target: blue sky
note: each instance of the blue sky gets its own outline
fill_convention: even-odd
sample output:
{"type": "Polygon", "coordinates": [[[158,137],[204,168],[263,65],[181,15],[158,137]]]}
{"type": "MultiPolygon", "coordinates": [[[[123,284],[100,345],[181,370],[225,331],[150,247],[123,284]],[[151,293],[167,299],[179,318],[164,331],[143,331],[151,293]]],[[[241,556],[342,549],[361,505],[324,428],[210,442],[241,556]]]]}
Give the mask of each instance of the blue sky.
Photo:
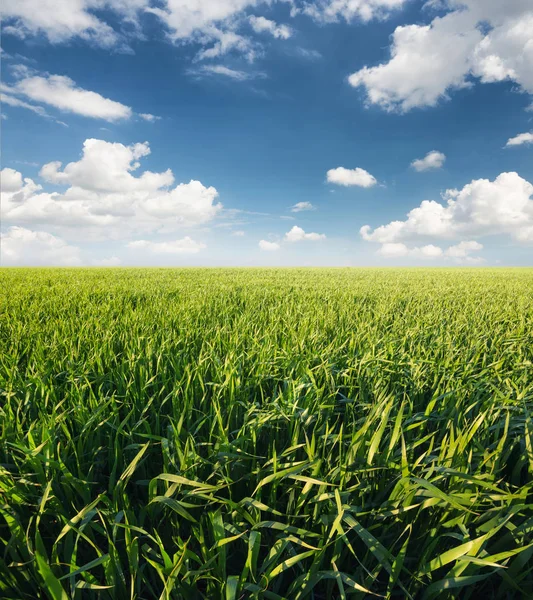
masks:
{"type": "Polygon", "coordinates": [[[530,0],[450,0],[423,2],[412,0],[284,0],[265,2],[258,0],[5,0],[2,46],[2,265],[15,265],[532,265],[533,249],[533,11],[530,0]]]}

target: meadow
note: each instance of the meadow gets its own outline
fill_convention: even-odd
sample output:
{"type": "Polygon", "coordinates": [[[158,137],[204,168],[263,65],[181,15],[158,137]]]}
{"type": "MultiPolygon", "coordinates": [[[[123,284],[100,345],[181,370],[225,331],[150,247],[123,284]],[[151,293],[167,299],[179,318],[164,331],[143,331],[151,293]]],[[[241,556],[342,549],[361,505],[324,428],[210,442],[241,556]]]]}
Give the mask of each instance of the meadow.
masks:
{"type": "Polygon", "coordinates": [[[0,598],[21,600],[282,599],[435,598],[533,598],[533,269],[0,269],[0,598]]]}

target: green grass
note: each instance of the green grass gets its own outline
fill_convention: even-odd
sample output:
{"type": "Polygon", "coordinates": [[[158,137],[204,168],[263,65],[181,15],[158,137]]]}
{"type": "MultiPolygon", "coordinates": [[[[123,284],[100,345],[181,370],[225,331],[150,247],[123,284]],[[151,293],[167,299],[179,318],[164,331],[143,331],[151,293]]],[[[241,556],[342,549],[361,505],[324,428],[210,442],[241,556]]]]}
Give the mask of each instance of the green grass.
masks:
{"type": "Polygon", "coordinates": [[[136,269],[3,270],[0,274],[0,597],[12,599],[232,599],[445,598],[525,598],[533,596],[533,269],[354,270],[136,269]]]}

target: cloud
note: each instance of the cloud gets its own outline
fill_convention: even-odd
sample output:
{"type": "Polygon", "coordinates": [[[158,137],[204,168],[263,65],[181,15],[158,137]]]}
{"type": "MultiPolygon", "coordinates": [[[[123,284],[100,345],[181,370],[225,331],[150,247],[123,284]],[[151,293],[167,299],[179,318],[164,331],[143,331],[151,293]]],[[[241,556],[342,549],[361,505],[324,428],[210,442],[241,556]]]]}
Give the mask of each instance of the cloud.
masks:
{"type": "Polygon", "coordinates": [[[265,240],[260,240],[258,246],[259,244],[260,249],[266,251],[276,251],[280,249],[280,244],[274,242],[270,242],[265,240]]]}
{"type": "Polygon", "coordinates": [[[245,236],[245,232],[242,230],[236,230],[232,232],[231,231],[231,235],[237,237],[241,237],[245,236]]]}
{"type": "Polygon", "coordinates": [[[400,257],[412,257],[433,259],[443,256],[443,250],[439,247],[431,244],[420,247],[409,248],[403,243],[384,243],[378,251],[378,254],[382,256],[395,258],[400,257]]]}
{"type": "Polygon", "coordinates": [[[9,168],[5,168],[0,171],[0,176],[1,188],[7,192],[15,192],[19,190],[23,187],[23,182],[21,173],[13,169],[9,168]]]}
{"type": "Polygon", "coordinates": [[[506,146],[507,147],[522,145],[526,145],[533,144],[533,132],[525,132],[527,133],[522,133],[515,136],[511,138],[507,141],[506,146]]]}
{"type": "Polygon", "coordinates": [[[160,116],[153,115],[149,113],[139,113],[139,117],[144,120],[150,122],[154,122],[158,120],[162,120],[160,116]]]}
{"type": "Polygon", "coordinates": [[[82,157],[79,161],[69,163],[61,170],[62,163],[58,161],[47,163],[40,169],[40,176],[48,182],[56,184],[69,184],[77,188],[93,191],[114,192],[143,191],[155,191],[162,187],[171,185],[175,179],[169,169],[162,173],[154,173],[146,170],[139,178],[131,174],[141,166],[138,160],[149,155],[151,151],[148,142],[138,143],[128,146],[96,139],[88,139],[84,142],[82,157]]]}
{"type": "Polygon", "coordinates": [[[206,247],[206,245],[195,241],[188,236],[184,237],[184,238],[167,242],[156,242],[144,240],[133,241],[127,244],[127,247],[131,249],[147,251],[153,254],[195,254],[206,247]]]}
{"type": "Polygon", "coordinates": [[[0,234],[1,261],[4,266],[39,266],[43,265],[60,266],[76,266],[81,264],[80,249],[69,245],[60,238],[42,231],[34,231],[21,227],[13,226],[5,233],[0,234]]]}
{"type": "MultiPolygon", "coordinates": [[[[69,112],[87,117],[101,119],[112,122],[124,119],[129,119],[132,115],[132,109],[125,105],[105,97],[95,92],[78,87],[73,80],[65,76],[45,74],[23,77],[7,90],[13,95],[21,95],[35,102],[40,102],[66,112],[69,112]]],[[[19,101],[15,104],[10,100],[11,105],[23,106],[46,117],[44,109],[19,101]]]]}
{"type": "Polygon", "coordinates": [[[483,83],[513,81],[525,91],[533,95],[533,46],[531,42],[531,32],[533,28],[533,11],[530,3],[523,0],[513,0],[503,3],[499,0],[445,0],[439,5],[449,11],[443,16],[435,17],[428,26],[415,24],[397,27],[393,34],[389,61],[373,67],[366,66],[348,77],[351,86],[365,88],[367,103],[377,105],[386,110],[404,112],[417,107],[434,106],[441,100],[449,97],[450,92],[472,85],[472,80],[476,79],[483,83]]]}
{"type": "Polygon", "coordinates": [[[42,166],[40,174],[45,181],[67,187],[64,192],[46,191],[32,180],[10,172],[7,178],[8,188],[2,189],[1,214],[4,223],[16,225],[29,224],[46,225],[64,236],[76,239],[120,239],[136,233],[171,232],[181,228],[204,224],[214,219],[223,208],[216,200],[219,192],[213,187],[207,187],[195,180],[175,185],[171,169],[158,173],[147,171],[140,172],[140,160],[151,152],[147,142],[133,144],[129,146],[89,138],[84,143],[81,159],[63,166],[58,160],[42,166]]]}
{"type": "Polygon", "coordinates": [[[446,256],[460,259],[467,258],[470,253],[479,251],[483,249],[483,245],[475,241],[463,241],[458,244],[450,247],[446,250],[446,256]]]}
{"type": "Polygon", "coordinates": [[[37,35],[45,35],[52,44],[64,43],[76,38],[104,48],[116,48],[129,52],[128,39],[134,37],[143,39],[140,16],[149,12],[157,17],[163,25],[170,40],[176,43],[197,43],[205,47],[211,45],[204,56],[200,51],[199,57],[211,58],[236,50],[251,57],[254,53],[254,43],[250,39],[235,32],[243,20],[242,15],[249,7],[267,3],[267,0],[161,0],[157,2],[148,0],[5,0],[3,7],[4,33],[24,38],[37,35]],[[105,21],[106,14],[102,9],[113,12],[112,20],[105,21]]]}
{"type": "Polygon", "coordinates": [[[24,108],[33,112],[40,116],[50,118],[50,116],[42,106],[34,105],[19,99],[8,93],[5,92],[12,91],[16,93],[16,90],[12,90],[6,86],[2,84],[2,94],[1,99],[3,104],[6,104],[10,106],[24,108]]]}
{"type": "Polygon", "coordinates": [[[474,180],[459,190],[447,190],[443,196],[444,204],[431,200],[424,200],[419,207],[410,210],[405,221],[394,221],[373,230],[367,224],[360,229],[360,234],[366,241],[377,242],[384,244],[406,242],[430,237],[444,239],[459,239],[473,236],[506,235],[522,243],[533,243],[533,185],[514,172],[502,173],[493,181],[485,179],[474,180]]]}
{"type": "Polygon", "coordinates": [[[374,186],[377,182],[374,176],[373,176],[365,170],[358,167],[354,169],[347,169],[343,167],[336,167],[338,168],[328,170],[327,175],[327,181],[338,185],[347,186],[357,186],[367,188],[374,186]]]}
{"type": "Polygon", "coordinates": [[[98,260],[93,260],[91,264],[94,266],[109,267],[113,267],[120,266],[122,263],[121,259],[115,256],[98,260]]]}
{"type": "Polygon", "coordinates": [[[235,52],[244,56],[249,62],[253,62],[260,50],[260,46],[247,37],[230,30],[222,31],[216,28],[212,28],[207,36],[205,33],[202,41],[213,41],[213,45],[198,52],[196,60],[211,59],[223,56],[231,52],[235,52]]]}
{"type": "Polygon", "coordinates": [[[318,60],[322,58],[322,54],[318,51],[313,49],[309,49],[301,47],[296,47],[294,51],[295,54],[305,59],[310,60],[318,60]]]}
{"type": "Polygon", "coordinates": [[[297,226],[293,226],[291,230],[285,234],[285,241],[290,242],[295,242],[308,240],[309,241],[318,241],[326,239],[326,234],[311,233],[307,233],[301,228],[297,226]]]}
{"type": "Polygon", "coordinates": [[[302,12],[310,16],[317,21],[322,23],[335,22],[342,18],[347,22],[351,22],[356,19],[367,22],[373,19],[382,19],[387,17],[392,11],[400,9],[406,4],[407,0],[316,0],[313,2],[305,2],[302,12]]]}
{"type": "Polygon", "coordinates": [[[416,171],[420,172],[433,169],[438,169],[442,167],[446,159],[446,155],[441,152],[433,150],[427,153],[423,159],[416,159],[410,164],[416,171]]]}
{"type": "Polygon", "coordinates": [[[249,21],[252,28],[256,33],[261,33],[265,32],[269,33],[274,37],[280,39],[287,39],[291,37],[293,32],[289,26],[283,24],[279,25],[274,21],[265,18],[261,16],[250,16],[249,21]]]}
{"type": "Polygon", "coordinates": [[[266,2],[259,0],[195,0],[188,2],[181,0],[167,0],[159,7],[153,7],[146,10],[157,16],[167,28],[169,38],[176,43],[188,43],[193,42],[201,44],[204,48],[197,54],[197,59],[211,59],[232,52],[237,52],[251,61],[255,58],[257,45],[251,39],[236,32],[243,21],[242,16],[248,8],[266,2]]]}
{"type": "Polygon", "coordinates": [[[232,79],[236,81],[244,81],[252,79],[259,75],[239,70],[232,69],[223,65],[204,65],[195,69],[189,69],[188,73],[195,75],[218,75],[232,79]]]}
{"type": "Polygon", "coordinates": [[[390,242],[382,244],[377,254],[387,258],[410,258],[431,260],[453,258],[455,262],[476,264],[484,260],[480,257],[470,257],[471,252],[477,252],[483,249],[483,245],[475,241],[463,241],[456,245],[450,246],[445,250],[438,246],[430,244],[419,247],[409,247],[405,244],[400,242],[390,242]]]}
{"type": "MultiPolygon", "coordinates": [[[[257,34],[267,33],[278,39],[287,39],[294,33],[290,26],[277,23],[263,16],[249,15],[250,9],[255,12],[276,2],[283,3],[287,0],[4,0],[3,8],[3,33],[21,38],[43,35],[53,44],[67,43],[74,39],[82,40],[92,45],[130,52],[129,41],[133,38],[142,40],[148,37],[142,29],[142,16],[149,12],[161,22],[168,39],[175,44],[198,44],[201,48],[196,56],[196,60],[211,59],[231,53],[237,53],[250,61],[263,53],[263,47],[257,40],[238,32],[248,25],[257,34]]],[[[320,23],[334,22],[343,19],[347,22],[386,18],[390,13],[400,8],[409,0],[289,0],[291,7],[291,17],[303,12],[320,23]]],[[[316,58],[317,54],[312,51],[307,57],[316,58]]]]}
{"type": "MultiPolygon", "coordinates": [[[[77,37],[94,44],[104,47],[110,47],[118,43],[119,37],[112,27],[96,16],[91,10],[101,8],[103,3],[92,0],[4,0],[2,9],[5,29],[5,33],[17,35],[22,38],[40,34],[45,35],[51,43],[63,43],[77,37]]],[[[106,0],[105,7],[111,10],[124,19],[127,15],[134,19],[136,13],[149,0],[144,1],[134,0],[127,2],[123,0],[106,0]]]]}
{"type": "Polygon", "coordinates": [[[3,30],[5,34],[26,38],[30,36],[43,35],[53,44],[64,43],[76,38],[104,48],[112,48],[132,52],[127,43],[130,38],[144,39],[140,16],[149,12],[159,19],[170,41],[177,43],[196,43],[205,48],[198,53],[198,58],[212,58],[235,50],[253,60],[256,44],[249,38],[241,35],[235,31],[244,23],[246,10],[261,4],[269,4],[267,0],[74,0],[5,0],[3,7],[3,30]],[[109,19],[106,11],[113,12],[109,19]]]}
{"type": "Polygon", "coordinates": [[[304,202],[299,202],[295,204],[291,207],[291,212],[296,213],[296,212],[309,211],[315,210],[316,208],[312,203],[307,201],[302,201],[304,202]]]}

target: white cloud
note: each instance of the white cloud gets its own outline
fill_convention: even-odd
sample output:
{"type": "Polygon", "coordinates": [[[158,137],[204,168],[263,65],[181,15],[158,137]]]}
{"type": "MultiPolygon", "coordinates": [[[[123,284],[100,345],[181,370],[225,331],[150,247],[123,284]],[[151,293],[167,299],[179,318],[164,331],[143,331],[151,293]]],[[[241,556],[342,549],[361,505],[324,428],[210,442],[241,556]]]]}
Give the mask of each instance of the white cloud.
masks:
{"type": "Polygon", "coordinates": [[[184,237],[184,238],[167,242],[156,242],[144,240],[133,241],[127,244],[127,247],[131,249],[147,251],[154,254],[195,254],[206,247],[204,243],[197,242],[188,236],[184,237]]]}
{"type": "Polygon", "coordinates": [[[81,264],[80,251],[77,247],[68,245],[65,241],[58,237],[42,231],[34,231],[21,227],[13,226],[8,229],[7,233],[0,234],[1,261],[4,266],[39,266],[43,265],[60,266],[76,266],[81,264]]]}
{"type": "Polygon", "coordinates": [[[151,13],[159,19],[171,41],[178,44],[195,43],[201,47],[196,59],[211,59],[235,51],[251,61],[262,52],[262,45],[247,35],[238,32],[249,22],[256,34],[268,33],[279,39],[288,39],[294,30],[287,25],[279,24],[262,16],[249,15],[250,10],[258,11],[275,3],[288,2],[291,6],[291,17],[303,12],[321,23],[337,21],[343,19],[350,22],[356,19],[365,22],[375,18],[384,18],[401,7],[409,0],[166,0],[5,0],[3,7],[3,33],[24,38],[37,35],[45,35],[51,43],[65,43],[75,38],[106,48],[113,47],[131,52],[128,44],[131,37],[143,38],[141,15],[151,13]],[[110,11],[114,14],[109,18],[105,11],[110,11]]]}
{"type": "MultiPolygon", "coordinates": [[[[94,0],[4,0],[2,11],[6,33],[15,34],[23,38],[32,35],[45,34],[50,42],[57,43],[65,42],[73,38],[78,37],[104,47],[114,46],[118,40],[118,36],[111,26],[101,20],[89,11],[105,4],[94,0]]],[[[123,0],[109,0],[105,3],[107,8],[115,9],[118,14],[126,12],[128,4],[132,7],[128,12],[135,7],[140,7],[144,2],[135,1],[128,3],[123,0]]]]}
{"type": "Polygon", "coordinates": [[[525,145],[533,144],[533,132],[525,132],[527,133],[522,133],[515,136],[509,139],[506,144],[507,147],[520,145],[527,144],[525,145]]]}
{"type": "Polygon", "coordinates": [[[297,47],[294,51],[295,54],[305,59],[312,60],[318,60],[322,58],[322,54],[318,51],[313,49],[309,49],[301,47],[297,47]]]}
{"type": "Polygon", "coordinates": [[[469,255],[473,252],[477,252],[483,249],[483,245],[475,241],[463,241],[456,245],[450,246],[445,250],[438,246],[432,244],[410,247],[401,242],[393,242],[383,243],[377,253],[382,256],[388,258],[404,258],[425,259],[430,260],[451,258],[458,262],[475,264],[483,261],[482,257],[473,257],[469,255]]]}
{"type": "MultiPolygon", "coordinates": [[[[22,95],[35,102],[40,102],[61,110],[93,118],[103,119],[111,122],[130,118],[132,114],[131,108],[125,105],[107,98],[95,92],[78,87],[73,80],[66,76],[54,75],[35,75],[22,78],[9,88],[10,94],[22,95]]],[[[44,109],[19,101],[16,105],[24,107],[45,116],[44,109]]]]}
{"type": "Polygon", "coordinates": [[[235,31],[241,24],[243,13],[249,8],[265,2],[262,0],[166,0],[161,7],[152,7],[147,10],[158,16],[168,29],[168,35],[175,42],[196,42],[207,48],[199,52],[197,59],[213,58],[235,50],[252,61],[256,53],[254,42],[249,38],[240,34],[235,31]]]}
{"type": "Polygon", "coordinates": [[[267,3],[267,0],[163,0],[156,2],[152,0],[5,0],[3,8],[4,32],[23,38],[33,35],[44,34],[51,43],[64,43],[76,37],[102,47],[117,47],[128,51],[127,40],[133,36],[143,38],[139,18],[141,14],[149,12],[157,16],[167,31],[168,37],[175,42],[195,42],[205,46],[211,45],[204,57],[214,57],[233,50],[252,55],[254,45],[251,40],[233,31],[240,26],[242,15],[249,7],[267,3]],[[103,9],[114,11],[115,28],[105,21],[103,9]]]}
{"type": "Polygon", "coordinates": [[[448,96],[451,91],[469,86],[473,77],[485,83],[509,80],[515,82],[525,91],[533,94],[533,45],[530,40],[533,27],[533,8],[528,0],[510,0],[504,4],[499,0],[446,0],[441,4],[450,11],[443,16],[436,17],[429,25],[410,25],[397,27],[393,35],[389,61],[374,67],[364,67],[349,77],[350,84],[355,87],[361,86],[365,89],[368,103],[378,105],[387,110],[407,111],[415,107],[432,106],[448,96]]]}
{"type": "Polygon", "coordinates": [[[315,210],[315,206],[310,202],[306,201],[302,201],[295,204],[291,207],[291,212],[295,213],[298,212],[315,210]]]}
{"type": "Polygon", "coordinates": [[[193,180],[175,185],[171,169],[158,173],[145,171],[135,176],[140,167],[140,160],[151,152],[147,142],[128,145],[90,139],[84,142],[82,158],[61,168],[61,162],[52,162],[43,166],[40,173],[45,180],[55,184],[68,186],[64,192],[48,192],[27,177],[20,186],[22,178],[13,173],[8,174],[8,189],[2,189],[1,215],[4,222],[12,225],[31,224],[45,225],[64,236],[79,239],[123,238],[136,233],[171,232],[182,227],[204,224],[215,218],[222,208],[221,204],[216,202],[219,192],[213,187],[205,187],[201,182],[193,180]]]}
{"type": "Polygon", "coordinates": [[[194,75],[220,75],[238,81],[245,81],[254,78],[256,75],[252,73],[244,72],[246,71],[232,69],[223,65],[203,65],[201,68],[191,69],[188,72],[194,75]]]}
{"type": "Polygon", "coordinates": [[[385,257],[409,257],[433,259],[443,256],[443,250],[439,247],[431,244],[420,247],[409,248],[404,243],[400,243],[384,243],[378,251],[378,254],[385,257]]]}
{"type": "Polygon", "coordinates": [[[401,243],[384,243],[378,251],[378,255],[379,254],[385,257],[403,257],[409,255],[409,250],[405,244],[401,243]]]}
{"type": "Polygon", "coordinates": [[[373,176],[365,170],[358,167],[354,169],[347,169],[343,167],[336,167],[338,168],[328,170],[327,175],[327,181],[338,185],[347,186],[357,186],[367,188],[374,186],[377,182],[374,176],[373,176]]]}
{"type": "Polygon", "coordinates": [[[241,26],[247,9],[262,4],[268,4],[268,0],[34,0],[5,0],[3,5],[4,33],[16,35],[22,38],[43,33],[51,43],[65,43],[75,37],[105,48],[116,47],[129,52],[128,39],[134,37],[143,38],[139,15],[150,12],[159,18],[171,40],[178,43],[195,42],[207,48],[205,56],[201,50],[198,57],[211,58],[235,50],[252,58],[254,53],[254,44],[252,40],[239,34],[235,30],[241,26]],[[114,12],[113,19],[105,20],[106,16],[102,8],[114,12]]]}
{"type": "Polygon", "coordinates": [[[253,62],[259,52],[260,47],[249,38],[230,30],[223,31],[213,27],[208,34],[204,34],[202,41],[207,42],[213,42],[213,45],[198,52],[196,60],[211,59],[223,56],[231,52],[236,52],[244,56],[249,62],[253,62]]]}
{"type": "Polygon", "coordinates": [[[19,99],[8,93],[5,91],[16,91],[11,89],[6,86],[2,85],[2,92],[1,99],[2,103],[10,106],[24,108],[33,112],[43,117],[50,117],[44,108],[40,106],[29,103],[19,99]]]}
{"type": "Polygon", "coordinates": [[[91,264],[94,266],[109,267],[113,267],[120,266],[122,263],[121,259],[115,256],[111,256],[111,257],[98,260],[94,260],[91,264]]]}
{"type": "Polygon", "coordinates": [[[20,172],[10,168],[5,168],[0,171],[0,175],[1,189],[7,192],[15,192],[21,189],[23,186],[22,176],[20,172]]]}
{"type": "Polygon", "coordinates": [[[467,258],[470,253],[479,251],[483,249],[483,245],[476,241],[463,241],[458,244],[450,247],[446,250],[446,256],[460,259],[467,258]]]}
{"type": "Polygon", "coordinates": [[[89,139],[84,142],[82,158],[78,161],[69,163],[60,171],[62,163],[57,161],[45,164],[40,171],[41,177],[49,182],[57,184],[69,184],[76,188],[94,191],[121,192],[136,191],[154,191],[173,183],[174,178],[170,169],[162,173],[154,173],[146,170],[140,177],[134,177],[131,173],[140,167],[138,160],[150,154],[150,148],[147,142],[134,144],[130,146],[96,139],[89,139]]]}
{"type": "Polygon", "coordinates": [[[265,240],[260,240],[258,246],[259,244],[260,249],[266,251],[276,251],[280,249],[280,244],[274,242],[270,242],[265,240]]]}
{"type": "Polygon", "coordinates": [[[139,113],[139,117],[140,117],[144,120],[150,122],[154,122],[158,120],[162,120],[160,116],[153,115],[149,113],[139,113]]]}
{"type": "Polygon", "coordinates": [[[236,230],[232,232],[231,235],[237,237],[241,237],[245,236],[245,232],[242,230],[236,230]]]}
{"type": "Polygon", "coordinates": [[[257,4],[257,0],[166,0],[161,8],[149,8],[150,12],[157,15],[168,27],[172,38],[176,40],[186,40],[198,35],[208,36],[216,26],[231,25],[230,21],[247,8],[257,4]]]}
{"type": "Polygon", "coordinates": [[[446,155],[441,152],[433,150],[427,153],[423,159],[416,159],[410,164],[416,171],[420,172],[433,169],[438,169],[442,167],[446,159],[446,155]]]}
{"type": "Polygon", "coordinates": [[[407,0],[316,0],[313,2],[306,2],[302,11],[321,23],[336,22],[341,18],[349,22],[359,18],[362,22],[367,22],[375,18],[386,18],[392,11],[400,9],[406,4],[407,0]]]}
{"type": "Polygon", "coordinates": [[[513,172],[500,174],[494,181],[483,179],[474,180],[459,190],[447,190],[443,197],[445,204],[426,199],[418,207],[411,210],[404,221],[392,221],[373,230],[366,224],[359,230],[364,240],[386,244],[403,242],[430,237],[444,239],[459,239],[472,236],[507,235],[520,242],[533,242],[533,185],[513,172]]]}
{"type": "Polygon", "coordinates": [[[261,16],[250,16],[249,21],[252,28],[256,33],[261,33],[265,32],[270,33],[273,37],[281,39],[286,39],[290,38],[293,32],[289,26],[283,24],[279,25],[274,21],[265,18],[261,16]]]}
{"type": "Polygon", "coordinates": [[[326,234],[311,233],[307,233],[301,228],[297,226],[293,226],[291,230],[285,234],[285,241],[290,242],[295,242],[307,240],[310,241],[318,241],[326,239],[326,234]]]}

